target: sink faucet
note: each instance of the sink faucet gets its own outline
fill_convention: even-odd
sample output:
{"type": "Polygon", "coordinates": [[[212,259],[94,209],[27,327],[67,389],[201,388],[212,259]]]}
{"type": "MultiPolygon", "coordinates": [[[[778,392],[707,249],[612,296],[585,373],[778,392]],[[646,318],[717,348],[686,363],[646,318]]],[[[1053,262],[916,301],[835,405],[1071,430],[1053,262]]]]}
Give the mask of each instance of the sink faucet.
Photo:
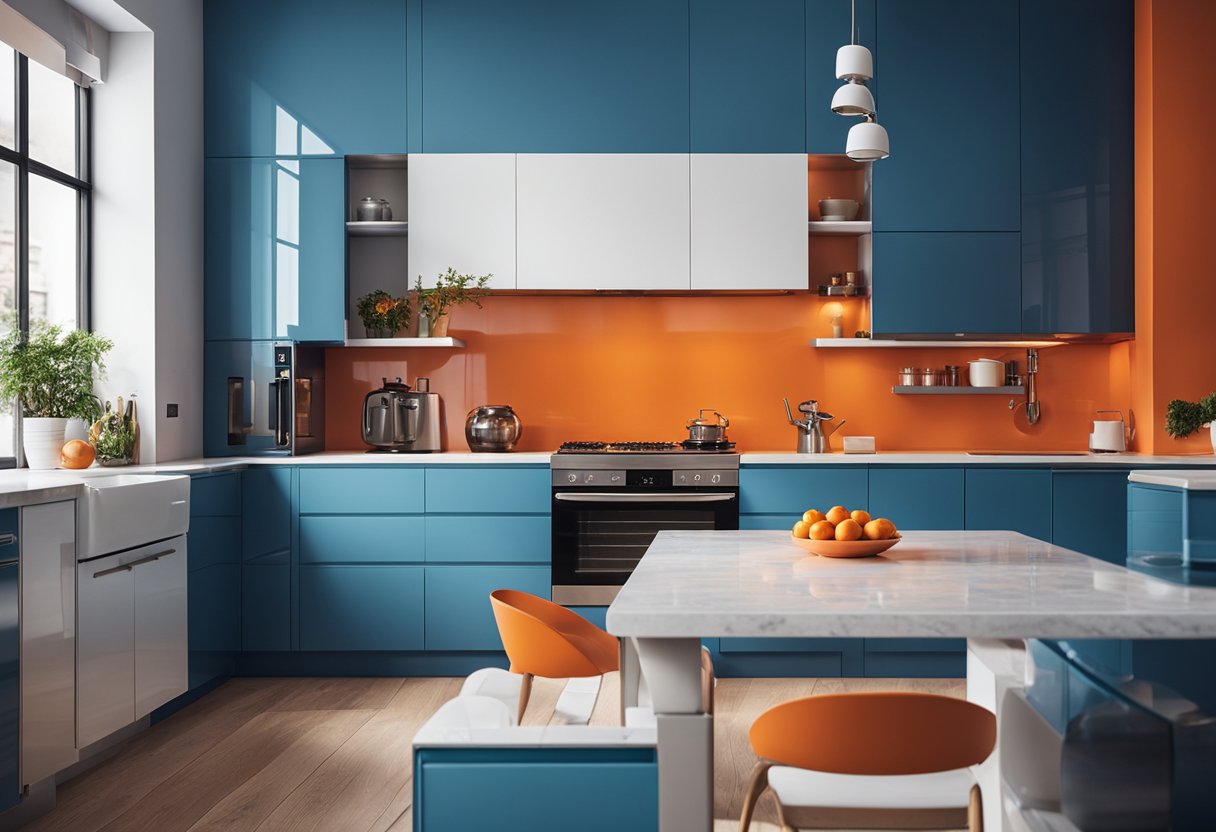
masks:
{"type": "Polygon", "coordinates": [[[1014,410],[1021,406],[1025,406],[1028,425],[1036,425],[1041,417],[1041,406],[1038,398],[1037,391],[1038,350],[1030,347],[1027,351],[1027,367],[1025,384],[1026,396],[1025,401],[1020,404],[1011,399],[1009,403],[1009,409],[1014,410]]]}

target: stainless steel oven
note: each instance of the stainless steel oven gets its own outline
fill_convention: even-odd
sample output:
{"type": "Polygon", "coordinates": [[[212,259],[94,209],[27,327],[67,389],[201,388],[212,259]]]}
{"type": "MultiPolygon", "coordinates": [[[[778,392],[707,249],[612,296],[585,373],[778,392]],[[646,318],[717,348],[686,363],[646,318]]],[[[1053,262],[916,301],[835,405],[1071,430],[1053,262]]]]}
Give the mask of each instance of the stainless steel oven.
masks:
{"type": "Polygon", "coordinates": [[[731,453],[674,452],[661,454],[557,454],[552,459],[552,600],[567,605],[605,605],[610,604],[659,531],[737,529],[739,524],[738,455],[731,453]]]}

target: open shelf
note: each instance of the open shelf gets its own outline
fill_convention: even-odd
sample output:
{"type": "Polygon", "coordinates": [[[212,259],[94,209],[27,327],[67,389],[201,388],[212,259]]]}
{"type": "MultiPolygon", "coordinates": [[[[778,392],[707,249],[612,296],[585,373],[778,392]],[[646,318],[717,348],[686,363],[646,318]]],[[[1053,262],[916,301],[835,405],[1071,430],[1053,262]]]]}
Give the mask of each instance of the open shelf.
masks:
{"type": "Polygon", "coordinates": [[[406,236],[408,232],[408,222],[404,221],[350,221],[346,223],[347,233],[352,236],[406,236]]]}
{"type": "Polygon", "coordinates": [[[983,387],[957,386],[906,386],[898,385],[892,387],[892,393],[899,395],[977,395],[1000,396],[1020,396],[1025,394],[1025,387],[1021,386],[983,387]]]}
{"type": "Polygon", "coordinates": [[[349,347],[403,348],[465,348],[466,342],[461,339],[450,337],[429,337],[425,338],[411,337],[402,337],[400,338],[379,338],[347,339],[345,345],[349,347]]]}
{"type": "Polygon", "coordinates": [[[887,340],[850,337],[852,338],[811,338],[810,345],[815,348],[861,348],[884,349],[939,348],[959,348],[963,349],[986,348],[1044,348],[1064,345],[1063,342],[1049,341],[985,340],[966,341],[962,340],[887,340]]]}
{"type": "Polygon", "coordinates": [[[809,234],[817,236],[857,236],[872,233],[872,221],[824,221],[808,221],[809,234]]]}

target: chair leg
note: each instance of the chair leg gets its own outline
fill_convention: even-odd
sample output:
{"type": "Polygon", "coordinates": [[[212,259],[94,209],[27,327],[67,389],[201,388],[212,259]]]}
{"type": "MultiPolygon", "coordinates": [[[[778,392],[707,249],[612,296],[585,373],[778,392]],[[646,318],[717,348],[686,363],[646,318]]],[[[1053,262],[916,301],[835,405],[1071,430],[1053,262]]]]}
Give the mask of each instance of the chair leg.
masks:
{"type": "Polygon", "coordinates": [[[767,774],[772,764],[765,760],[760,760],[756,764],[752,772],[749,785],[741,811],[739,832],[748,832],[758,798],[768,785],[767,774]]]}
{"type": "Polygon", "coordinates": [[[523,725],[523,720],[530,697],[533,681],[533,674],[524,672],[519,693],[519,700],[517,716],[517,725],[523,725]]]}
{"type": "Polygon", "coordinates": [[[968,832],[983,832],[983,808],[981,791],[978,784],[973,784],[970,791],[968,810],[968,832]]]}

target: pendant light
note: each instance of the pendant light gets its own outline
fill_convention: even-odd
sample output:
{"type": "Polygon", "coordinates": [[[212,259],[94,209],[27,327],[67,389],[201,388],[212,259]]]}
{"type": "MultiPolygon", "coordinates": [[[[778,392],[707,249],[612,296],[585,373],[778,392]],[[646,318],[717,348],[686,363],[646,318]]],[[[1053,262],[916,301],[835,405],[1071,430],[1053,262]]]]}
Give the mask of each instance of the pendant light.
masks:
{"type": "Polygon", "coordinates": [[[851,43],[838,49],[836,57],[836,77],[846,82],[834,94],[831,105],[833,112],[847,117],[863,117],[865,121],[852,127],[849,132],[846,145],[846,155],[855,161],[864,162],[889,157],[889,141],[885,129],[876,122],[876,106],[873,94],[865,84],[874,77],[873,56],[869,49],[859,44],[856,14],[856,0],[851,1],[851,43]]]}
{"type": "Polygon", "coordinates": [[[875,122],[872,115],[867,117],[865,121],[851,127],[847,136],[846,149],[846,155],[851,159],[858,162],[865,162],[887,158],[889,154],[889,139],[885,128],[875,122]]]}

